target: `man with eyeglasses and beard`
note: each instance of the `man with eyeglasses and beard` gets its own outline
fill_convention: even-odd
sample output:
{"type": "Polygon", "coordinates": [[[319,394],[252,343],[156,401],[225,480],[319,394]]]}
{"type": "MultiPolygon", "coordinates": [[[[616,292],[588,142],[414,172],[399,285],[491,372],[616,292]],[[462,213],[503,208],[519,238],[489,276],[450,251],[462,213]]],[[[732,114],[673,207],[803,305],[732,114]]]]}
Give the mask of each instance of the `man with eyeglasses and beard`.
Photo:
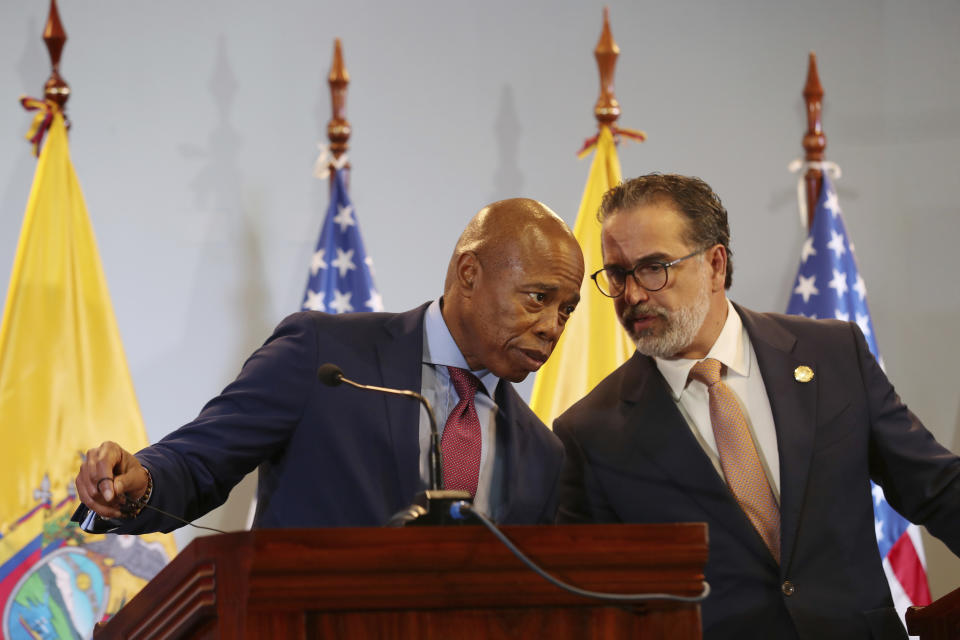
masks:
{"type": "Polygon", "coordinates": [[[922,524],[960,555],[960,459],[940,445],[901,401],[870,352],[857,324],[754,312],[727,300],[732,273],[728,216],[718,196],[699,178],[653,174],[631,180],[607,192],[600,208],[604,267],[592,276],[599,290],[612,299],[622,324],[637,344],[636,354],[554,422],[567,453],[561,491],[559,522],[708,522],[710,549],[705,575],[713,590],[702,606],[704,638],[804,639],[905,638],[883,571],[875,535],[870,478],[882,486],[890,504],[911,521],[922,524]]]}

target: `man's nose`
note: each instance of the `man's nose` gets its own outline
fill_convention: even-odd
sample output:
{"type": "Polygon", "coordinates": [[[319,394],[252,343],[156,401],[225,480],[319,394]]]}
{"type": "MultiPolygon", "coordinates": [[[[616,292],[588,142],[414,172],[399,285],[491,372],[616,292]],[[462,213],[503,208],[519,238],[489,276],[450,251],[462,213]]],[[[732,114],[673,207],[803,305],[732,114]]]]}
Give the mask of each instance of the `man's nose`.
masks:
{"type": "Polygon", "coordinates": [[[558,309],[547,309],[543,310],[537,323],[536,329],[537,335],[544,339],[552,342],[556,342],[562,333],[564,326],[564,321],[562,320],[558,309]]]}
{"type": "Polygon", "coordinates": [[[633,306],[649,299],[649,291],[640,286],[632,274],[628,274],[625,279],[623,296],[624,300],[628,305],[633,306]]]}

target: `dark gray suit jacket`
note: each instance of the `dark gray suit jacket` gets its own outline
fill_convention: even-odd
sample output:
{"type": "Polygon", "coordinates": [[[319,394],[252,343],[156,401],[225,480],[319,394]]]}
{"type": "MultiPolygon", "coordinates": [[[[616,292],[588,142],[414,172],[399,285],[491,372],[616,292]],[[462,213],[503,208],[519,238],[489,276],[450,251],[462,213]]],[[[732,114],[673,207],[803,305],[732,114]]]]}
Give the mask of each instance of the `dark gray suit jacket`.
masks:
{"type": "Polygon", "coordinates": [[[942,447],[903,404],[870,352],[856,324],[754,312],[737,307],[757,356],[774,417],[780,461],[782,537],[781,564],[776,563],[680,414],[653,359],[637,353],[558,419],[554,427],[567,449],[559,517],[560,522],[645,522],[704,521],[709,524],[710,552],[705,574],[714,591],[702,607],[705,638],[800,638],[817,640],[863,638],[902,638],[906,635],[894,611],[875,537],[870,478],[882,486],[890,504],[911,521],[925,525],[960,555],[960,459],[942,447]],[[794,369],[802,364],[812,368],[816,377],[805,384],[794,379],[794,369]]]}
{"type": "MultiPolygon", "coordinates": [[[[421,484],[419,472],[419,404],[409,398],[381,395],[344,386],[329,388],[317,381],[317,366],[330,361],[342,367],[347,377],[368,384],[420,391],[425,305],[404,313],[370,313],[332,315],[316,312],[300,312],[285,318],[265,344],[248,359],[237,379],[206,405],[195,420],[136,454],[153,476],[156,490],[150,504],[191,520],[223,503],[234,485],[259,465],[258,504],[255,527],[382,526],[395,512],[410,505],[421,484]]],[[[554,521],[563,447],[505,380],[496,388],[498,456],[503,456],[505,497],[498,520],[512,524],[546,523],[554,521]]],[[[176,528],[180,524],[146,510],[117,533],[139,533],[176,528]]]]}

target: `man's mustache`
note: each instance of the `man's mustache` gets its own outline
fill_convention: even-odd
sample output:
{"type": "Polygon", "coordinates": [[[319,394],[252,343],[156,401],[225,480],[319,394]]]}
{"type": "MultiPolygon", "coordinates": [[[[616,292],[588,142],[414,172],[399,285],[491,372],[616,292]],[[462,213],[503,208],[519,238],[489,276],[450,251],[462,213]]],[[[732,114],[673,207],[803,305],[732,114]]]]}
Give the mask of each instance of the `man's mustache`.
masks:
{"type": "Polygon", "coordinates": [[[642,303],[624,310],[621,316],[621,320],[625,323],[629,323],[642,317],[656,316],[665,319],[669,319],[669,313],[665,308],[658,305],[647,303],[642,303]]]}

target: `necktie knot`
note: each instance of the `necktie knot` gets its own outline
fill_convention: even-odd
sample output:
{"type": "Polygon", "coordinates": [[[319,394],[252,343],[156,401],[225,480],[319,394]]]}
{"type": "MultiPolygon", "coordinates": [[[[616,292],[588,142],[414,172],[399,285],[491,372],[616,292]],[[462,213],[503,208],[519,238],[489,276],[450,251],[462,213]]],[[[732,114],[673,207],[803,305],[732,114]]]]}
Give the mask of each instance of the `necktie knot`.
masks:
{"type": "Polygon", "coordinates": [[[457,394],[461,401],[467,400],[468,401],[472,400],[479,386],[480,382],[478,378],[468,370],[457,367],[447,366],[451,381],[457,394]]]}
{"type": "Polygon", "coordinates": [[[708,358],[697,363],[692,367],[689,374],[690,378],[697,380],[710,387],[720,381],[722,364],[719,360],[712,358],[708,358]]]}

